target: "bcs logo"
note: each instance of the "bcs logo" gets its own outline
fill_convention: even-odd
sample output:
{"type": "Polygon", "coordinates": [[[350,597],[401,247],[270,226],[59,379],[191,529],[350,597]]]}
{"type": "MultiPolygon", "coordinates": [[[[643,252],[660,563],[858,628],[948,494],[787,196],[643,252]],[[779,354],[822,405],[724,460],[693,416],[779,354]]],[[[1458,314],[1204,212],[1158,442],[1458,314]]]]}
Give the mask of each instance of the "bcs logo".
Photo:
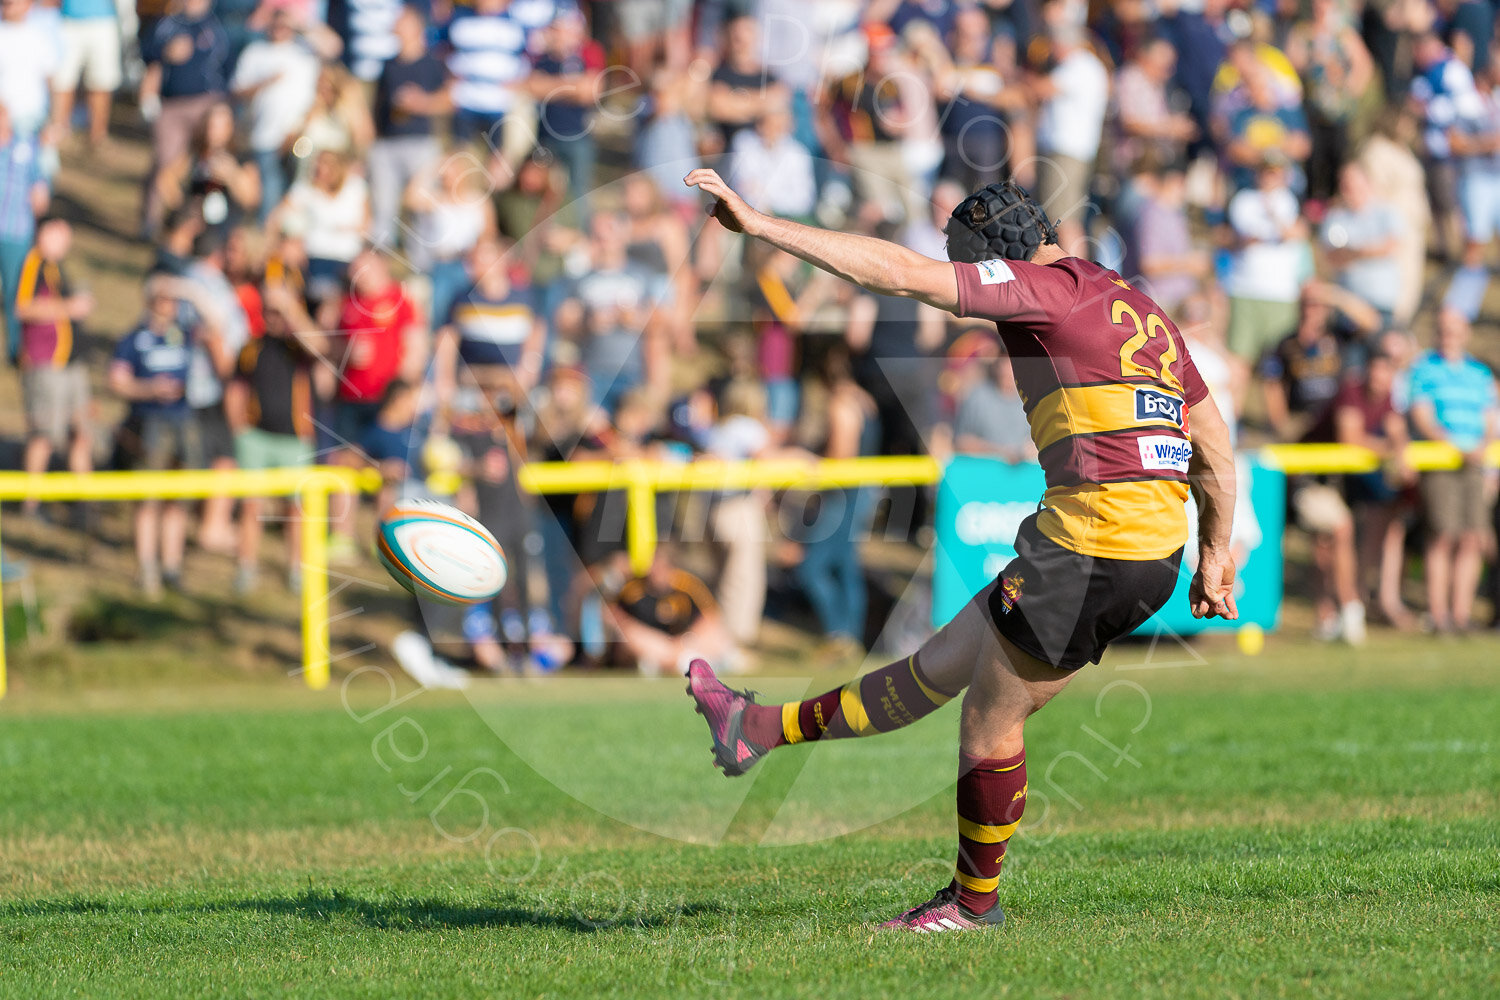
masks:
{"type": "Polygon", "coordinates": [[[1170,421],[1181,427],[1184,423],[1184,402],[1180,398],[1156,389],[1140,387],[1135,390],[1135,418],[1140,421],[1170,421]]]}

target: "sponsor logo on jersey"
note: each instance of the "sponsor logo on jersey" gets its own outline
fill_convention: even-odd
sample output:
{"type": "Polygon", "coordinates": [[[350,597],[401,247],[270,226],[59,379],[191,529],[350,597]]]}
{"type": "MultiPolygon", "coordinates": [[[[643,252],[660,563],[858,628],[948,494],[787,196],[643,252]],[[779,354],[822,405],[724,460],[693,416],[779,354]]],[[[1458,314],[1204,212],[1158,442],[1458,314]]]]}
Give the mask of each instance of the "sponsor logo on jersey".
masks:
{"type": "Polygon", "coordinates": [[[974,265],[978,272],[981,284],[986,285],[999,284],[1013,280],[1015,276],[1013,271],[1005,261],[1000,259],[978,262],[974,265]]]}
{"type": "Polygon", "coordinates": [[[1185,439],[1161,435],[1148,435],[1137,438],[1142,465],[1146,470],[1169,470],[1185,474],[1188,470],[1192,452],[1192,444],[1185,439]]]}
{"type": "Polygon", "coordinates": [[[1153,421],[1168,420],[1180,427],[1184,425],[1184,415],[1185,405],[1182,399],[1157,389],[1144,387],[1138,387],[1135,391],[1135,416],[1138,421],[1153,421]]]}
{"type": "Polygon", "coordinates": [[[1001,596],[1002,612],[1007,614],[1011,611],[1021,595],[1021,590],[1024,584],[1024,578],[1018,575],[1013,577],[1004,577],[1001,582],[1001,596]]]}

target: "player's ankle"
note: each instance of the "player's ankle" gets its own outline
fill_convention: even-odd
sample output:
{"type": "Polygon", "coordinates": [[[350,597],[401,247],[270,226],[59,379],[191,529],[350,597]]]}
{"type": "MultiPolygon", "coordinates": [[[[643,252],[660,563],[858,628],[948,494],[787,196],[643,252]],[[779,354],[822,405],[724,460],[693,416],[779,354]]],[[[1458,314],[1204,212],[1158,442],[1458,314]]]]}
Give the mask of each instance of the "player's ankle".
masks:
{"type": "Polygon", "coordinates": [[[978,892],[960,887],[958,897],[959,904],[968,912],[976,916],[982,916],[998,905],[998,891],[978,892]]]}

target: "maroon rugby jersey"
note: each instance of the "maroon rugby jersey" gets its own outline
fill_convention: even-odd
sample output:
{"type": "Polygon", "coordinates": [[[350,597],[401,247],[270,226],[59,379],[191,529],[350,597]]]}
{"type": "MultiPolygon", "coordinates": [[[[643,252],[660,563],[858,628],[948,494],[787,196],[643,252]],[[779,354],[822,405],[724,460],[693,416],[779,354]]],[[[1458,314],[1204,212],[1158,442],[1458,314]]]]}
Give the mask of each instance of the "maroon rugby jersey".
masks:
{"type": "Polygon", "coordinates": [[[1130,287],[1117,273],[1080,258],[1068,257],[1048,265],[1002,260],[954,264],[958,282],[958,314],[994,321],[1009,355],[1047,484],[1038,526],[1045,536],[1076,552],[1119,559],[1147,560],[1167,556],[1185,543],[1187,530],[1188,469],[1191,451],[1187,412],[1209,395],[1176,326],[1149,297],[1130,287]]]}

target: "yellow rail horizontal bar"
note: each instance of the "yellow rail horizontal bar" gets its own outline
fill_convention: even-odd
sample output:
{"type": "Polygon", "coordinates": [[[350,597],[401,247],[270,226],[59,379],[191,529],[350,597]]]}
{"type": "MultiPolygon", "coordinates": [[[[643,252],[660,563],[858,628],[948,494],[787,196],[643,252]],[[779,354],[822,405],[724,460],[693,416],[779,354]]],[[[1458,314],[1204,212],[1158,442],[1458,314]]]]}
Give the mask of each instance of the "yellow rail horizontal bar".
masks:
{"type": "MultiPolygon", "coordinates": [[[[1333,474],[1370,472],[1381,468],[1381,459],[1375,452],[1364,448],[1339,444],[1300,443],[1268,445],[1260,449],[1260,456],[1265,463],[1290,474],[1333,474]]],[[[1418,471],[1435,471],[1456,469],[1462,465],[1462,456],[1456,447],[1444,442],[1420,441],[1408,444],[1404,456],[1405,464],[1418,471]]],[[[1488,447],[1485,462],[1491,467],[1500,466],[1500,441],[1488,447]]]]}
{"type": "Polygon", "coordinates": [[[297,495],[309,490],[336,492],[357,492],[366,485],[363,477],[353,469],[330,466],[260,470],[183,470],[148,472],[106,471],[82,474],[65,472],[34,474],[0,471],[0,500],[33,499],[45,501],[93,500],[192,499],[214,496],[257,497],[297,495]]]}
{"type": "Polygon", "coordinates": [[[676,463],[638,461],[618,463],[608,461],[529,463],[518,473],[521,486],[532,493],[571,493],[625,488],[633,481],[643,480],[654,489],[670,491],[765,488],[837,488],[864,485],[935,483],[941,476],[941,465],[928,456],[877,456],[860,458],[811,460],[783,459],[730,462],[710,460],[676,463]]]}

